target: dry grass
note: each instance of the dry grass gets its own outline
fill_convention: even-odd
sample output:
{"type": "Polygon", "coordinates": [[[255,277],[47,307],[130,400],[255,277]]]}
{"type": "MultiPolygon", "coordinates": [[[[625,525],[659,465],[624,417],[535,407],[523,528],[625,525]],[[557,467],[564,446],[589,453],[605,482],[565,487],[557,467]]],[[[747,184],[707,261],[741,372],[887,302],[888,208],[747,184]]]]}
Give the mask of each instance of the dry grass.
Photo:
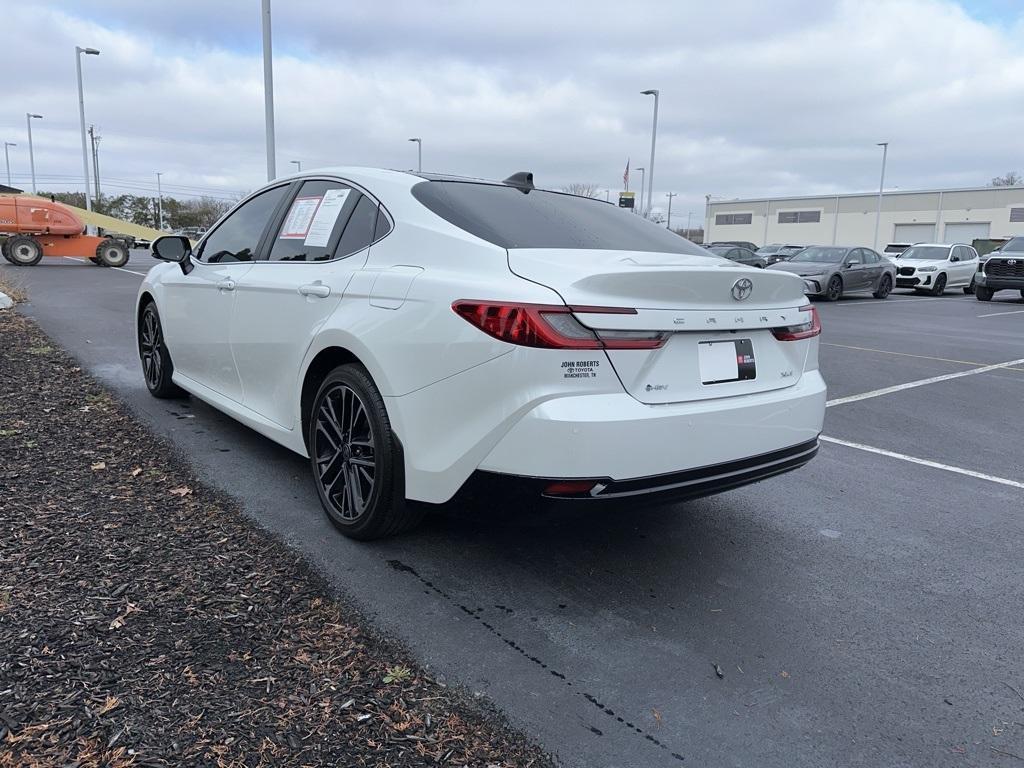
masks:
{"type": "Polygon", "coordinates": [[[5,271],[7,272],[0,274],[0,292],[4,293],[10,297],[16,304],[27,301],[28,296],[23,279],[18,276],[10,274],[10,270],[5,271]]]}

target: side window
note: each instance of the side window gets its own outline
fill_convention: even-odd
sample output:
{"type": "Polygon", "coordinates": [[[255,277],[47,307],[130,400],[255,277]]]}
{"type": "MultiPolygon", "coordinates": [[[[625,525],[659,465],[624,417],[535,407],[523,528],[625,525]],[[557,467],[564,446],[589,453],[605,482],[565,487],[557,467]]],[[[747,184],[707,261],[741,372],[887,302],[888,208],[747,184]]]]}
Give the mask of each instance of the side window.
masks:
{"type": "Polygon", "coordinates": [[[877,253],[872,250],[868,249],[861,249],[864,259],[865,264],[877,264],[879,261],[879,257],[877,253]]]}
{"type": "Polygon", "coordinates": [[[391,231],[392,227],[390,222],[382,207],[379,207],[376,222],[373,239],[374,243],[384,237],[391,231]]]}
{"type": "Polygon", "coordinates": [[[378,205],[366,196],[360,195],[353,211],[349,218],[335,252],[335,257],[342,258],[357,252],[369,246],[374,238],[374,231],[378,213],[378,205]]]}
{"type": "Polygon", "coordinates": [[[859,249],[851,249],[848,253],[846,260],[847,263],[859,264],[863,264],[863,250],[858,248],[859,249]]]}
{"type": "Polygon", "coordinates": [[[342,182],[320,180],[305,181],[288,209],[274,239],[269,259],[273,261],[324,261],[332,258],[333,246],[338,240],[348,218],[352,212],[360,195],[342,182]]]}
{"type": "Polygon", "coordinates": [[[212,263],[243,262],[252,261],[265,229],[285,195],[289,185],[283,185],[266,191],[251,199],[237,209],[206,238],[198,255],[200,261],[212,263]]]}

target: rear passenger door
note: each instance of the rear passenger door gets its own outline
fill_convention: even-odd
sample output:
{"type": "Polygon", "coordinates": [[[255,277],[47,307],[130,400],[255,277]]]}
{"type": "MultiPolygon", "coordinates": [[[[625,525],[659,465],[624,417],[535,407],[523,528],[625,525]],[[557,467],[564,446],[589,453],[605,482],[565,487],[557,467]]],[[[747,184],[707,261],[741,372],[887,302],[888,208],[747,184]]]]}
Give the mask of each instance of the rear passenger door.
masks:
{"type": "Polygon", "coordinates": [[[378,214],[377,201],[339,180],[312,179],[303,181],[279,217],[272,234],[250,272],[238,283],[231,344],[241,380],[245,406],[281,427],[292,429],[296,424],[298,394],[295,390],[300,364],[318,329],[340,304],[352,274],[364,266],[378,214]]]}
{"type": "Polygon", "coordinates": [[[880,256],[874,251],[863,247],[861,250],[863,256],[865,273],[867,283],[867,287],[873,290],[877,289],[881,277],[884,272],[884,263],[880,256]]]}

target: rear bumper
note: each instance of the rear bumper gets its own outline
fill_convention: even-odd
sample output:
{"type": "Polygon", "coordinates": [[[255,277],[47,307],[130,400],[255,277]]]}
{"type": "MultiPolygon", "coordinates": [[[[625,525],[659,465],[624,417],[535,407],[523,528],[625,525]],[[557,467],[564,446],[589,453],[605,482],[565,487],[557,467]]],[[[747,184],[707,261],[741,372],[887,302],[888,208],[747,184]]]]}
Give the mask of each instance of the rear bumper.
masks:
{"type": "Polygon", "coordinates": [[[654,502],[678,501],[709,496],[746,485],[799,468],[807,463],[817,454],[819,445],[816,438],[808,442],[753,457],[666,474],[623,480],[596,477],[587,479],[593,484],[589,490],[551,492],[550,487],[563,478],[542,478],[515,476],[479,471],[472,476],[461,492],[467,496],[479,496],[500,489],[500,498],[518,498],[541,497],[562,500],[593,501],[640,498],[654,502]]]}
{"type": "Polygon", "coordinates": [[[607,493],[649,492],[667,485],[690,486],[700,495],[710,494],[717,483],[730,487],[759,479],[761,471],[773,474],[807,462],[814,454],[806,452],[821,432],[825,409],[826,386],[817,370],[805,372],[798,384],[780,390],[690,403],[646,405],[625,394],[599,394],[550,400],[527,412],[503,437],[478,466],[480,471],[531,478],[584,479],[598,478],[607,483],[607,493]],[[772,468],[777,459],[759,459],[802,446],[794,455],[777,457],[781,463],[793,458],[794,466],[772,468]]]}

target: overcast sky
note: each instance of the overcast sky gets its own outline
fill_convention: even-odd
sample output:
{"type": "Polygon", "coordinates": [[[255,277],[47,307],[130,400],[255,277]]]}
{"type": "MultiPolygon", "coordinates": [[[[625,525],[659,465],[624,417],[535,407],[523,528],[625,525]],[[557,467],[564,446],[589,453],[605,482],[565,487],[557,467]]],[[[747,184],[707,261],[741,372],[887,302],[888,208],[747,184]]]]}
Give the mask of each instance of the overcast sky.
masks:
{"type": "MultiPolygon", "coordinates": [[[[1019,0],[719,0],[715,2],[432,1],[320,2],[316,0],[273,0],[278,173],[288,173],[295,158],[306,167],[341,164],[413,168],[416,154],[409,136],[423,137],[424,170],[500,178],[518,170],[532,170],[543,187],[585,180],[618,191],[628,157],[633,167],[649,165],[652,99],[638,92],[652,87],[661,91],[654,202],[675,190],[673,213],[702,212],[705,193],[724,198],[868,190],[878,184],[881,140],[891,142],[886,186],[904,189],[985,184],[995,175],[1024,168],[1024,3],[1019,0]]],[[[178,0],[0,1],[5,30],[0,59],[5,76],[0,106],[0,140],[18,143],[10,151],[15,185],[29,187],[25,111],[44,114],[33,123],[37,175],[42,189],[80,189],[82,172],[73,46],[97,47],[100,57],[84,57],[86,117],[101,132],[100,171],[105,193],[150,192],[161,170],[166,190],[238,194],[263,184],[266,175],[259,0],[178,0]]]]}

